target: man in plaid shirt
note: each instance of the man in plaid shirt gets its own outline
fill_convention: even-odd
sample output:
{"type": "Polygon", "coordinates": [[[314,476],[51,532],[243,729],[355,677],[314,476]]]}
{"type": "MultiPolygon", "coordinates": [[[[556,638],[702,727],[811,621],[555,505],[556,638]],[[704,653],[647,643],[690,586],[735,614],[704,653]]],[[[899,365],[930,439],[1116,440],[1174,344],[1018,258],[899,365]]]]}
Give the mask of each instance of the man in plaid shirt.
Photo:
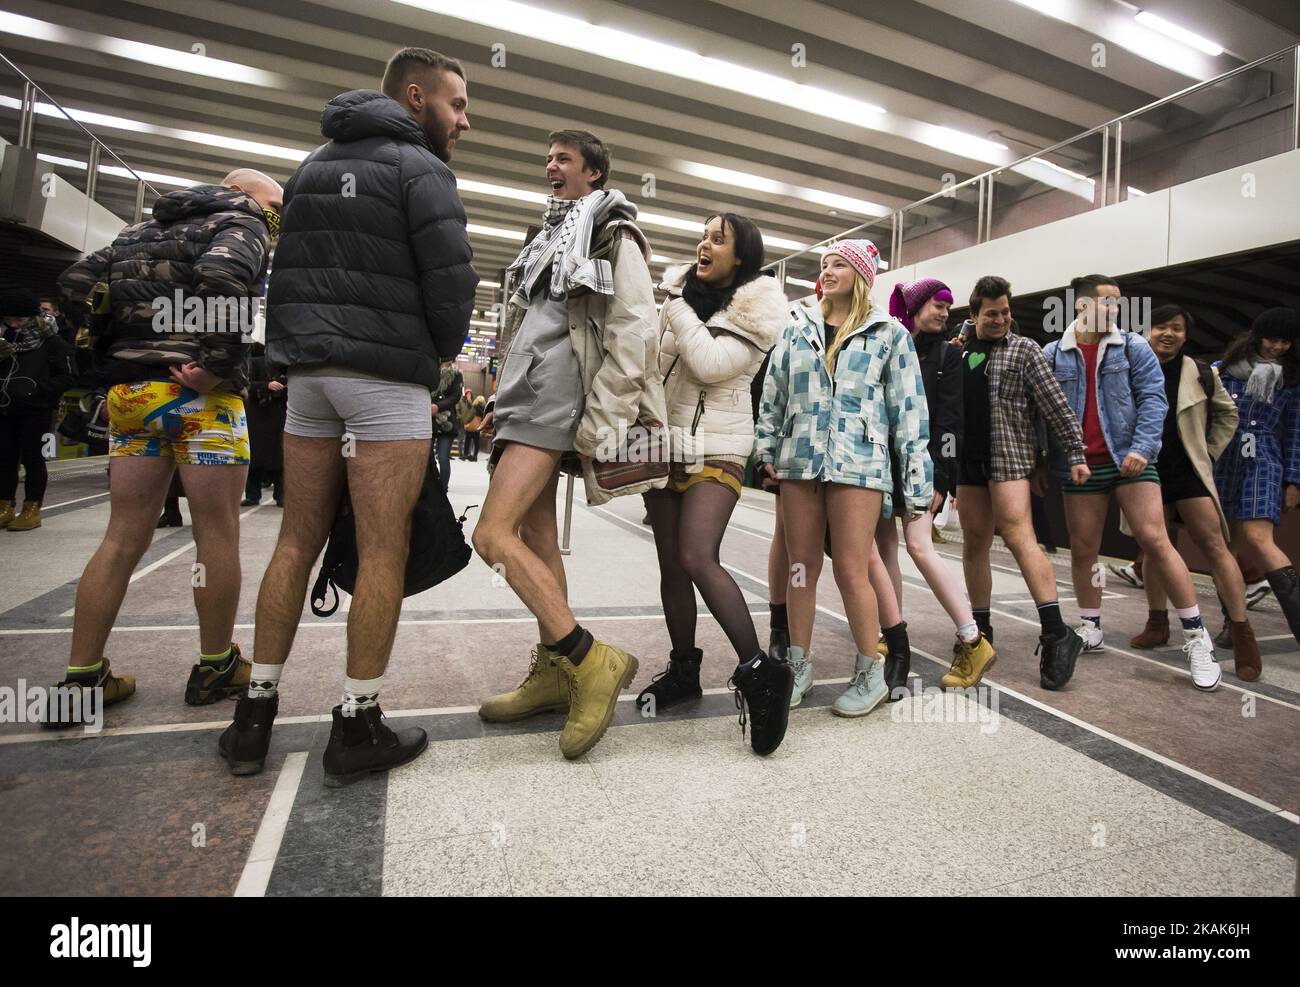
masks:
{"type": "MultiPolygon", "coordinates": [[[[1015,557],[1037,606],[1043,633],[1040,638],[1040,681],[1044,689],[1061,689],[1071,678],[1083,641],[1062,622],[1053,568],[1038,544],[1032,525],[1030,492],[1044,493],[1045,471],[1041,464],[1038,424],[1042,419],[1066,452],[1073,484],[1083,484],[1089,477],[1080,425],[1037,343],[1011,332],[1011,289],[1006,279],[986,275],[976,283],[969,302],[975,331],[967,338],[962,354],[964,437],[959,453],[957,499],[963,535],[963,565],[973,613],[982,632],[992,641],[990,612],[992,579],[989,555],[995,528],[1015,557]]],[[[943,680],[943,686],[968,688],[977,684],[992,661],[980,664],[960,654],[943,680]]]]}

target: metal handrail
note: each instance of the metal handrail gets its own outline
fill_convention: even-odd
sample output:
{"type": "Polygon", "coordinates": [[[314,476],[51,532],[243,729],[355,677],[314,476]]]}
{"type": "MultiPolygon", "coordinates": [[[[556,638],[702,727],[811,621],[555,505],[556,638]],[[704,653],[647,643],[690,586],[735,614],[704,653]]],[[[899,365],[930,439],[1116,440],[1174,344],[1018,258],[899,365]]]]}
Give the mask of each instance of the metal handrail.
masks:
{"type": "Polygon", "coordinates": [[[72,116],[61,104],[44,90],[37,83],[2,52],[0,52],[0,61],[6,64],[40,95],[63,114],[67,120],[78,128],[96,145],[106,152],[141,184],[156,196],[162,194],[145,180],[106,144],[72,116]]]}
{"type": "MultiPolygon", "coordinates": [[[[1030,153],[1007,164],[996,166],[959,183],[903,206],[882,217],[878,217],[810,245],[804,249],[783,256],[780,261],[785,261],[852,235],[884,220],[917,208],[939,198],[953,198],[958,189],[988,180],[992,181],[993,176],[1102,132],[1108,140],[1111,127],[1203,89],[1216,85],[1232,77],[1291,54],[1297,70],[1294,88],[1300,95],[1300,45],[1291,46],[1237,67],[1211,79],[1196,83],[1182,90],[1114,118],[1047,147],[1030,153]]],[[[1300,98],[1293,109],[1293,129],[1296,135],[1296,140],[1300,140],[1300,98]]],[[[1106,206],[1106,175],[1105,164],[1109,155],[1104,153],[1102,179],[1102,206],[1106,206]]],[[[1116,173],[1116,201],[1118,202],[1118,167],[1116,173]]],[[[983,208],[983,197],[981,193],[980,203],[983,208]]],[[[988,224],[991,234],[991,215],[988,224]]]]}

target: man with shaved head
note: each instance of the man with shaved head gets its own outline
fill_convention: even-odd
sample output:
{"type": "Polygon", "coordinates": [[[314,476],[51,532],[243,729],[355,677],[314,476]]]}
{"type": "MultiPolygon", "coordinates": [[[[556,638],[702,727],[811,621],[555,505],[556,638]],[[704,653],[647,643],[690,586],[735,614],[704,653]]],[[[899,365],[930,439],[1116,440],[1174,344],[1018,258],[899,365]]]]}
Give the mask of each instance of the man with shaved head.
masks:
{"type": "MultiPolygon", "coordinates": [[[[192,584],[200,631],[199,656],[183,693],[187,705],[208,705],[246,689],[251,666],[231,640],[241,584],[238,507],[250,459],[245,409],[249,338],[284,194],[271,177],[251,169],[237,169],[216,185],[199,185],[165,194],[154,203],[151,219],[124,229],[112,243],[69,268],[60,279],[60,288],[73,303],[89,303],[107,324],[96,339],[100,384],[108,390],[111,510],[106,534],[78,583],[70,657],[63,687],[72,690],[102,689],[103,705],[118,703],[135,693],[134,677],[112,673],[104,649],[136,566],[148,547],[174,472],[179,471],[190,507],[199,566],[192,584]]],[[[94,717],[82,704],[47,711],[46,726],[66,728],[94,717]]]]}

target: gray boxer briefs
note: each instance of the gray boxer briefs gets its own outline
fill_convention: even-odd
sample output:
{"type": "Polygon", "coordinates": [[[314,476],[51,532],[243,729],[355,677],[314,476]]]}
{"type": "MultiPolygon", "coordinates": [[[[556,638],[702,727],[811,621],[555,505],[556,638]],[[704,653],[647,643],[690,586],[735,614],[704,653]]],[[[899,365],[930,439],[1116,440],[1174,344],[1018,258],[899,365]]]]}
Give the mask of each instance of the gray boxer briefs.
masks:
{"type": "Polygon", "coordinates": [[[345,432],[360,441],[387,441],[432,438],[431,392],[423,385],[351,375],[346,369],[338,376],[327,376],[328,370],[313,369],[308,373],[289,371],[287,408],[285,430],[288,434],[313,438],[340,438],[345,432]]]}

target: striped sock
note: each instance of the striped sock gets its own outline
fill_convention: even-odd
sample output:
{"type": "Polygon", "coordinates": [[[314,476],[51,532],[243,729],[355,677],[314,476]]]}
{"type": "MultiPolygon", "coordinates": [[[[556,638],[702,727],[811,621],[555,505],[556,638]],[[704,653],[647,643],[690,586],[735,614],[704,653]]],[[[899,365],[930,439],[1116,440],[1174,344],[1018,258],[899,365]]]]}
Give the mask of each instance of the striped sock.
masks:
{"type": "Polygon", "coordinates": [[[212,655],[200,652],[199,656],[201,665],[205,665],[215,669],[223,668],[227,663],[231,655],[233,648],[229,645],[223,652],[212,655]]]}
{"type": "Polygon", "coordinates": [[[1194,637],[1204,627],[1199,607],[1195,605],[1189,608],[1176,608],[1176,612],[1181,620],[1183,630],[1189,635],[1194,637]]]}

